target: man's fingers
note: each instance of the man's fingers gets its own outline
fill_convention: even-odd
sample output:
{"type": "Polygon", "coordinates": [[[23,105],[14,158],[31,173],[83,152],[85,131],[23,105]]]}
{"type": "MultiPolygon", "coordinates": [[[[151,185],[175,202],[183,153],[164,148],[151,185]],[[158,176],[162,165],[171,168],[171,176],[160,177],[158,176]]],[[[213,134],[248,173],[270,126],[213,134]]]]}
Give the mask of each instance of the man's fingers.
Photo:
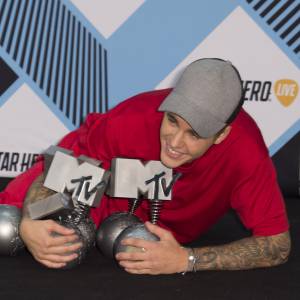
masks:
{"type": "Polygon", "coordinates": [[[68,228],[63,226],[52,220],[48,220],[48,230],[51,232],[55,232],[62,235],[71,235],[75,233],[75,230],[73,229],[68,228]]]}
{"type": "Polygon", "coordinates": [[[65,263],[56,263],[46,260],[41,260],[37,259],[38,262],[45,266],[49,268],[58,269],[63,267],[67,264],[65,263]]]}
{"type": "Polygon", "coordinates": [[[152,244],[156,242],[144,240],[145,239],[135,238],[127,238],[121,241],[121,243],[122,245],[131,246],[143,249],[146,249],[151,248],[152,244]]]}
{"type": "Polygon", "coordinates": [[[129,273],[134,274],[154,274],[151,269],[137,269],[125,268],[124,270],[129,273]]]}
{"type": "Polygon", "coordinates": [[[162,240],[170,238],[173,235],[170,232],[165,229],[162,228],[149,222],[146,222],[145,225],[148,230],[152,233],[156,235],[162,240]]]}
{"type": "Polygon", "coordinates": [[[59,246],[70,243],[73,243],[79,240],[78,236],[74,234],[73,235],[61,236],[51,236],[48,241],[48,247],[57,246],[59,246]]]}
{"type": "Polygon", "coordinates": [[[127,260],[123,260],[119,262],[120,266],[121,266],[126,269],[150,269],[150,263],[147,261],[137,261],[127,260]]]}
{"type": "Polygon", "coordinates": [[[67,255],[57,255],[53,254],[45,255],[42,257],[36,257],[38,261],[47,261],[53,263],[66,263],[71,261],[77,258],[78,256],[78,254],[74,253],[67,255]]]}
{"type": "Polygon", "coordinates": [[[50,253],[55,254],[59,254],[63,255],[72,253],[76,251],[82,247],[82,243],[76,243],[72,244],[63,246],[57,246],[49,248],[49,255],[50,253]]]}
{"type": "Polygon", "coordinates": [[[116,259],[120,261],[141,261],[146,259],[147,257],[147,253],[145,252],[121,252],[116,255],[116,259]]]}

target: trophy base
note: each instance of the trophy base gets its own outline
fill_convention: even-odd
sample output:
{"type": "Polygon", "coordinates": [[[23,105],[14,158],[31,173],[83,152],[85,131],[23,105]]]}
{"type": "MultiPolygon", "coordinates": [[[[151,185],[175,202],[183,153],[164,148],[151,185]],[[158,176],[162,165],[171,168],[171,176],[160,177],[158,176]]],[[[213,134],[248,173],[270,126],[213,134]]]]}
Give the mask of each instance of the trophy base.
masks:
{"type": "Polygon", "coordinates": [[[21,213],[20,209],[14,206],[2,204],[0,206],[0,255],[16,256],[18,252],[24,248],[24,244],[19,234],[19,227],[21,219],[21,213]]]}
{"type": "Polygon", "coordinates": [[[113,258],[114,257],[113,248],[115,242],[121,232],[128,227],[133,225],[142,224],[138,217],[127,212],[118,212],[120,213],[115,213],[110,216],[103,221],[100,226],[97,232],[96,239],[96,243],[98,248],[105,256],[113,258]]]}
{"type": "Polygon", "coordinates": [[[136,224],[138,225],[134,225],[130,226],[123,231],[119,236],[116,241],[114,245],[114,255],[115,255],[120,252],[141,252],[145,251],[142,248],[124,245],[121,244],[122,240],[129,238],[133,238],[142,239],[150,241],[159,241],[159,238],[155,235],[150,232],[145,226],[144,224],[136,224]]]}

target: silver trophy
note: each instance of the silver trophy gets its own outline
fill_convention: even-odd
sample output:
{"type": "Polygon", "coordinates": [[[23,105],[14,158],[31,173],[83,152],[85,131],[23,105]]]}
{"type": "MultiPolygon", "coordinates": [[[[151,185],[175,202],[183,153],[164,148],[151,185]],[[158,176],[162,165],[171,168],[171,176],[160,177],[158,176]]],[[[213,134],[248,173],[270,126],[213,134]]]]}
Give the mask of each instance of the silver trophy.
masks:
{"type": "MultiPolygon", "coordinates": [[[[52,160],[48,167],[48,171],[44,182],[44,186],[58,193],[41,200],[28,206],[29,215],[33,219],[41,219],[50,218],[55,220],[63,226],[74,229],[83,245],[77,252],[78,256],[76,259],[68,263],[65,268],[71,268],[81,263],[90,248],[94,245],[96,230],[95,226],[89,215],[91,207],[97,207],[100,203],[102,197],[107,185],[110,174],[110,172],[99,167],[100,163],[99,161],[83,156],[76,158],[58,148],[54,152],[52,147],[50,153],[54,153],[52,160]]],[[[47,160],[49,161],[51,154],[48,154],[47,160]]]]}
{"type": "Polygon", "coordinates": [[[119,212],[111,215],[104,220],[101,224],[97,231],[96,236],[96,244],[99,250],[106,256],[112,258],[114,257],[114,244],[119,235],[128,227],[134,225],[143,224],[141,220],[131,212],[119,212]]]}
{"type": "Polygon", "coordinates": [[[150,204],[150,218],[152,223],[156,224],[158,220],[163,201],[167,200],[171,200],[171,190],[174,183],[179,177],[179,175],[172,176],[172,169],[167,168],[159,161],[149,161],[143,164],[140,160],[134,159],[117,158],[112,161],[111,174],[111,178],[108,193],[111,197],[130,198],[129,212],[125,213],[116,213],[106,219],[99,228],[97,235],[97,244],[101,251],[112,258],[117,252],[140,251],[140,249],[133,249],[130,247],[121,245],[121,241],[128,237],[134,237],[157,241],[158,237],[149,232],[141,221],[137,220],[135,216],[133,215],[139,204],[142,197],[149,200],[150,204]]]}
{"type": "Polygon", "coordinates": [[[18,252],[24,248],[24,244],[19,234],[19,227],[21,219],[21,212],[19,208],[10,205],[0,204],[0,255],[5,255],[14,256],[18,254],[18,252]]]}

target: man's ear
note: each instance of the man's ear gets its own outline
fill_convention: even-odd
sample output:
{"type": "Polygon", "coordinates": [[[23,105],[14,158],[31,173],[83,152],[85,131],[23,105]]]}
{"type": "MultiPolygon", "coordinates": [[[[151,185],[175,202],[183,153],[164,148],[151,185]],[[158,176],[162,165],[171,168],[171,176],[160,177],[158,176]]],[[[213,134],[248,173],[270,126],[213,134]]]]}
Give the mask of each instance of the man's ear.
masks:
{"type": "Polygon", "coordinates": [[[217,136],[215,141],[214,144],[220,144],[223,140],[227,139],[226,138],[229,134],[231,130],[231,126],[226,126],[224,130],[217,136]]]}

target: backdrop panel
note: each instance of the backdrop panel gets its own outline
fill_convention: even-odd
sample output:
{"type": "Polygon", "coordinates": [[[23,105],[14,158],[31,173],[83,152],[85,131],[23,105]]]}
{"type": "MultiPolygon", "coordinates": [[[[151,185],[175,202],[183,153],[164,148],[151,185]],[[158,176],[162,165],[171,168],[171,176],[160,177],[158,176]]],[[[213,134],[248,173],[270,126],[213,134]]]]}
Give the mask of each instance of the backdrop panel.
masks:
{"type": "MultiPolygon", "coordinates": [[[[79,126],[89,112],[104,112],[126,98],[142,91],[172,86],[182,70],[189,62],[202,57],[220,57],[231,61],[241,72],[245,94],[245,109],[257,120],[272,156],[277,152],[300,131],[299,67],[300,63],[299,16],[299,1],[247,0],[220,1],[216,0],[169,0],[159,1],[127,0],[119,1],[105,0],[73,1],[63,0],[0,0],[0,177],[14,177],[31,165],[35,157],[51,144],[55,144],[63,135],[79,126]]],[[[287,156],[293,163],[298,155],[287,156]]]]}

